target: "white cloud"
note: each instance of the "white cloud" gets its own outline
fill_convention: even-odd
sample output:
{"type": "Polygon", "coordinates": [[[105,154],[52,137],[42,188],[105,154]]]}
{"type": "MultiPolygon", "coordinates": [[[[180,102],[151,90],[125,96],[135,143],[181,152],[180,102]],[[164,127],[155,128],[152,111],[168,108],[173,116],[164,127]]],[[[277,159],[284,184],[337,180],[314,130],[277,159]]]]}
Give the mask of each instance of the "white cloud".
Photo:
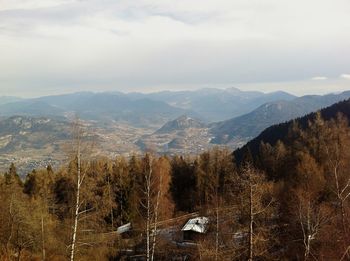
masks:
{"type": "Polygon", "coordinates": [[[312,80],[319,81],[327,80],[328,78],[324,76],[314,76],[316,77],[312,77],[312,80]]]}
{"type": "Polygon", "coordinates": [[[344,79],[350,79],[350,74],[342,74],[340,77],[344,79]]]}

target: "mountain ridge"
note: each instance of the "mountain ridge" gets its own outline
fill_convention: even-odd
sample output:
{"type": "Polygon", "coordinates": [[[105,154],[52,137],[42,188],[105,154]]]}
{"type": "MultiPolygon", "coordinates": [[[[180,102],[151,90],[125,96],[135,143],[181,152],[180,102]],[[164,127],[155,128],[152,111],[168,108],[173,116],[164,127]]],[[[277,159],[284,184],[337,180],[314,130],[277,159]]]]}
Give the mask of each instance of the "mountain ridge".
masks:
{"type": "Polygon", "coordinates": [[[113,120],[123,122],[127,122],[135,126],[145,126],[148,124],[161,126],[168,121],[185,114],[205,122],[209,122],[218,121],[231,118],[249,111],[266,102],[278,99],[284,99],[289,100],[296,97],[285,92],[264,93],[255,91],[243,91],[236,88],[223,89],[209,88],[204,88],[199,90],[189,91],[164,91],[145,94],[146,93],[124,93],[116,91],[110,92],[81,92],[69,94],[46,96],[29,99],[25,99],[0,105],[0,116],[10,116],[16,114],[21,114],[32,116],[36,116],[71,115],[75,112],[80,117],[86,120],[104,121],[113,120]]]}
{"type": "Polygon", "coordinates": [[[159,129],[154,133],[158,134],[175,131],[184,130],[190,128],[202,128],[206,127],[206,124],[203,123],[199,120],[194,119],[186,115],[183,115],[171,121],[169,121],[163,125],[160,129],[159,129]]]}
{"type": "Polygon", "coordinates": [[[346,91],[339,94],[317,95],[309,95],[296,98],[294,100],[286,101],[282,100],[264,104],[251,112],[247,114],[226,121],[210,124],[211,131],[215,137],[212,142],[219,144],[226,143],[233,139],[241,139],[248,140],[256,136],[269,126],[303,116],[316,110],[318,110],[331,105],[342,100],[350,98],[350,91],[346,91]]]}

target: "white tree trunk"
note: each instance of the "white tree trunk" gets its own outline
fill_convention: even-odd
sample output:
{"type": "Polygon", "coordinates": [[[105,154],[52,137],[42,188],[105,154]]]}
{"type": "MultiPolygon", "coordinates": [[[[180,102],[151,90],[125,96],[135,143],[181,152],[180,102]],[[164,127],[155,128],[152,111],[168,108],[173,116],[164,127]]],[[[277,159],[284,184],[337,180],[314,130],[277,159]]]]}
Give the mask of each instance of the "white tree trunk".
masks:
{"type": "Polygon", "coordinates": [[[156,244],[157,226],[158,219],[159,203],[161,195],[162,189],[162,175],[160,174],[159,186],[157,194],[156,205],[154,213],[155,217],[154,218],[154,232],[153,239],[152,250],[151,261],[155,260],[154,259],[155,250],[156,244]]]}
{"type": "Polygon", "coordinates": [[[78,137],[77,146],[78,144],[77,159],[77,183],[76,200],[75,211],[74,222],[72,238],[70,261],[74,261],[74,257],[76,245],[77,232],[78,226],[79,213],[80,203],[80,188],[82,183],[81,176],[81,162],[80,141],[80,137],[78,137]]]}

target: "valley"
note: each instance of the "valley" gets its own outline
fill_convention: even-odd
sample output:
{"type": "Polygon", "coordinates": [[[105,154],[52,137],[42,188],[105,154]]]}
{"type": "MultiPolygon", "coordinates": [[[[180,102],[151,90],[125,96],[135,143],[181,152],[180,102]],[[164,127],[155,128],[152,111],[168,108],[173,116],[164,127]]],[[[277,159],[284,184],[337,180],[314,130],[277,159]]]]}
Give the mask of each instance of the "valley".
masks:
{"type": "MultiPolygon", "coordinates": [[[[164,154],[169,155],[181,154],[188,155],[195,155],[217,145],[210,143],[212,137],[209,129],[205,126],[194,128],[185,128],[182,130],[169,130],[159,134],[155,128],[146,128],[134,127],[124,123],[113,122],[106,124],[98,124],[94,121],[81,121],[87,134],[94,145],[91,153],[100,157],[104,156],[110,158],[121,156],[128,158],[133,155],[139,155],[146,151],[150,151],[160,155],[164,154]]],[[[11,163],[15,162],[19,173],[23,176],[35,169],[44,168],[49,165],[55,168],[67,162],[69,157],[68,148],[72,140],[72,122],[68,121],[61,121],[61,122],[46,118],[36,118],[25,116],[14,116],[0,122],[7,125],[16,122],[21,123],[12,127],[16,129],[15,134],[9,134],[4,128],[0,128],[0,171],[6,171],[11,163]],[[28,128],[34,121],[38,129],[28,128]]]]}

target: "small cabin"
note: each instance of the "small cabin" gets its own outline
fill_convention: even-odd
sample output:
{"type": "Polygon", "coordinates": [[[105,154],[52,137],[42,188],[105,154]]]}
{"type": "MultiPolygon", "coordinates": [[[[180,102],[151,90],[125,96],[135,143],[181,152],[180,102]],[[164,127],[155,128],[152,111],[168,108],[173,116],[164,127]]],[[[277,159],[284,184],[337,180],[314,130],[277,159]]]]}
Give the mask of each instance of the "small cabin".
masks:
{"type": "Polygon", "coordinates": [[[183,240],[186,241],[194,241],[197,239],[201,238],[203,234],[204,234],[208,231],[209,223],[209,218],[205,217],[198,217],[188,220],[187,222],[183,227],[181,230],[183,233],[183,240]]]}
{"type": "Polygon", "coordinates": [[[118,227],[116,232],[123,238],[127,238],[131,237],[132,231],[132,227],[131,223],[128,223],[124,225],[118,227]]]}

